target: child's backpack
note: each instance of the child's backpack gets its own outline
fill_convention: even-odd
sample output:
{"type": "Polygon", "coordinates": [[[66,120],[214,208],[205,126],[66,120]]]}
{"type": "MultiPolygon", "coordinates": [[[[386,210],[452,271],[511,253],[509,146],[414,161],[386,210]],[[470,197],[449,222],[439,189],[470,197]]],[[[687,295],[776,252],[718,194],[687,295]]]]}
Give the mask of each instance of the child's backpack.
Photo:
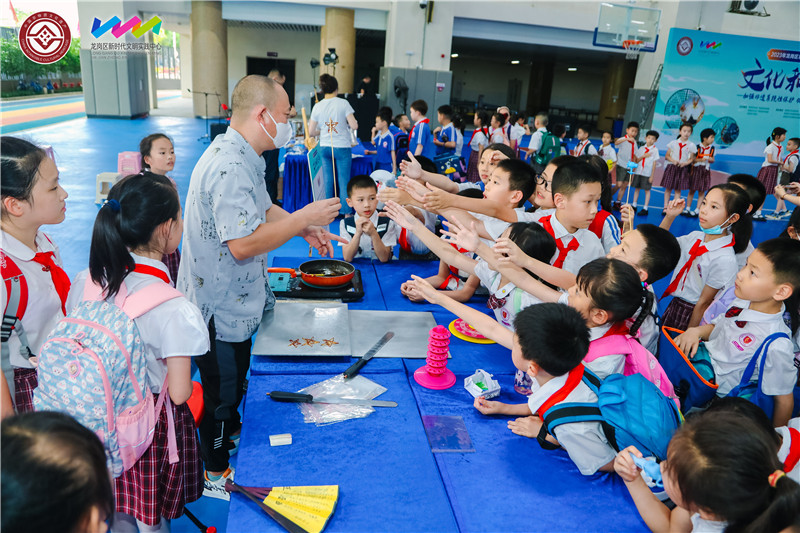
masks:
{"type": "Polygon", "coordinates": [[[70,414],[86,427],[94,431],[104,444],[109,469],[115,478],[132,467],[147,450],[152,442],[157,419],[164,401],[167,405],[170,464],[178,461],[174,426],[166,379],[156,407],[147,380],[146,352],[134,319],[167,301],[181,296],[180,292],[163,282],[155,282],[129,296],[124,282],[113,303],[103,300],[103,290],[88,277],[84,291],[84,301],[59,322],[42,347],[39,357],[38,376],[39,384],[33,395],[35,411],[60,411],[70,414]]]}
{"type": "Polygon", "coordinates": [[[660,363],[674,386],[675,393],[679,398],[682,412],[687,413],[692,407],[703,407],[715,397],[718,386],[709,376],[713,376],[713,368],[708,368],[711,364],[699,358],[691,361],[679,348],[673,339],[684,332],[662,325],[662,336],[659,348],[660,363]]]}
{"type": "Polygon", "coordinates": [[[750,361],[743,374],[739,384],[728,393],[728,396],[741,397],[750,401],[759,407],[766,413],[771,421],[774,413],[774,398],[762,392],[762,381],[766,358],[770,345],[776,340],[780,338],[785,338],[790,339],[789,335],[783,332],[778,332],[770,335],[766,338],[758,348],[750,361]],[[759,368],[758,378],[757,381],[750,381],[755,370],[757,363],[759,368]]]}
{"type": "Polygon", "coordinates": [[[26,311],[29,295],[27,281],[23,273],[12,259],[0,250],[0,270],[6,290],[6,297],[0,330],[0,339],[2,343],[2,356],[4,361],[8,361],[8,347],[7,343],[10,338],[12,331],[16,331],[21,344],[20,351],[22,356],[30,359],[31,353],[28,341],[21,321],[26,311]]]}
{"type": "Polygon", "coordinates": [[[616,334],[596,339],[590,343],[588,352],[583,362],[589,363],[601,357],[611,354],[623,354],[625,358],[623,376],[629,376],[639,374],[652,383],[668,398],[672,399],[679,408],[680,404],[672,383],[656,357],[631,335],[616,334]]]}
{"type": "MultiPolygon", "coordinates": [[[[550,407],[542,413],[542,428],[552,435],[554,429],[563,424],[571,424],[577,422],[599,422],[610,445],[617,451],[623,450],[629,446],[635,446],[645,457],[652,456],[662,462],[667,456],[667,446],[673,434],[683,422],[683,417],[673,401],[668,398],[641,374],[627,376],[612,374],[602,381],[589,368],[583,368],[582,380],[597,396],[597,403],[572,403],[562,402],[550,407]]],[[[541,445],[547,435],[540,430],[537,439],[541,445]]]]}
{"type": "MultiPolygon", "coordinates": [[[[581,422],[599,422],[610,445],[617,451],[633,445],[646,456],[652,456],[659,460],[665,460],[669,441],[683,421],[680,412],[673,401],[669,399],[652,383],[640,374],[625,376],[616,373],[602,381],[588,369],[583,368],[582,381],[599,397],[596,403],[577,403],[561,402],[545,410],[542,414],[543,426],[547,433],[553,434],[554,429],[562,424],[581,422]]],[[[542,431],[537,438],[541,445],[545,440],[546,434],[542,431]]]]}
{"type": "Polygon", "coordinates": [[[548,131],[543,133],[542,138],[542,144],[538,152],[534,154],[532,162],[534,164],[544,167],[554,158],[560,154],[561,150],[561,143],[560,139],[548,131]]]}

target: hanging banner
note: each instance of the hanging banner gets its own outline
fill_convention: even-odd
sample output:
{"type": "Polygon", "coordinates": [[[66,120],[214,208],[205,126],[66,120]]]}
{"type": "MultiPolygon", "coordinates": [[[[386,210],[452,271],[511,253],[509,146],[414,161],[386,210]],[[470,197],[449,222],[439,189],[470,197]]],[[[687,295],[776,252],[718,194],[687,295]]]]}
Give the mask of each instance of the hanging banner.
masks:
{"type": "Polygon", "coordinates": [[[788,130],[788,137],[800,136],[800,43],[796,41],[777,40],[672,28],[670,32],[652,126],[661,133],[658,144],[661,148],[677,136],[681,125],[688,122],[694,126],[691,142],[699,143],[701,130],[712,128],[715,132],[715,144],[720,155],[763,157],[766,140],[774,128],[779,126],[788,130]]]}

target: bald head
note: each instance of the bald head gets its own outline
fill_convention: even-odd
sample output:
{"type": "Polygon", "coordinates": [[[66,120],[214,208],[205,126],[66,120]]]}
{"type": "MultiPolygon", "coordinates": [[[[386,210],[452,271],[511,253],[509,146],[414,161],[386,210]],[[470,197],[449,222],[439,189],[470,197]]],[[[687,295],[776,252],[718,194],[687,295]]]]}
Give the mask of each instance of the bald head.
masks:
{"type": "Polygon", "coordinates": [[[254,108],[263,106],[268,110],[273,110],[285,102],[288,108],[288,96],[282,86],[275,81],[267,77],[259,75],[248,75],[240,80],[234,88],[232,99],[233,118],[244,118],[250,114],[254,108]]]}

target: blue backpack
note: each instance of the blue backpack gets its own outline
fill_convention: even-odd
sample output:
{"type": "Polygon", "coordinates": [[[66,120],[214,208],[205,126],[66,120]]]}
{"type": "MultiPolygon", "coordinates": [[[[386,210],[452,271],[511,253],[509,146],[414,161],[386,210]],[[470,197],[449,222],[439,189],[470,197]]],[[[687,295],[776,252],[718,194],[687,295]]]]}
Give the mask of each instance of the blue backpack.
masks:
{"type": "MultiPolygon", "coordinates": [[[[655,385],[640,374],[629,375],[613,374],[602,381],[588,369],[584,369],[582,380],[599,398],[595,403],[564,402],[558,403],[543,413],[543,428],[552,435],[555,428],[563,424],[581,422],[599,422],[610,445],[617,451],[633,445],[646,456],[653,456],[659,460],[665,460],[668,444],[673,434],[682,423],[683,419],[674,401],[666,397],[655,385]]],[[[542,444],[546,435],[541,431],[537,440],[542,444]]]]}
{"type": "MultiPolygon", "coordinates": [[[[155,424],[164,401],[169,402],[166,383],[155,406],[147,378],[146,352],[134,319],[181,294],[166,283],[158,282],[149,285],[128,296],[124,281],[113,303],[104,300],[102,290],[88,277],[84,291],[84,301],[60,321],[41,348],[38,369],[38,386],[34,391],[34,407],[36,411],[58,411],[68,413],[86,427],[95,432],[104,444],[109,469],[115,478],[128,469],[146,452],[153,440],[155,424]]],[[[170,463],[178,461],[172,412],[168,402],[167,409],[170,463]]]]}
{"type": "Polygon", "coordinates": [[[750,401],[759,407],[766,413],[770,420],[773,420],[774,408],[774,399],[771,395],[766,395],[762,390],[763,381],[762,381],[766,358],[770,345],[779,338],[791,338],[786,333],[778,332],[770,335],[765,339],[759,347],[750,361],[743,374],[739,384],[728,393],[728,396],[741,397],[750,401]],[[758,381],[750,381],[755,370],[756,363],[759,366],[758,381]]]}

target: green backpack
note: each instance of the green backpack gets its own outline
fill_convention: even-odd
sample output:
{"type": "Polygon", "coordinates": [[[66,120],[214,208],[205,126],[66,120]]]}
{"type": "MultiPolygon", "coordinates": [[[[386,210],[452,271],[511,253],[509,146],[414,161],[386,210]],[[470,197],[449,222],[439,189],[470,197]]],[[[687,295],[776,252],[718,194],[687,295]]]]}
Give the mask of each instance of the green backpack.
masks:
{"type": "Polygon", "coordinates": [[[560,140],[550,132],[543,132],[541,149],[532,157],[532,163],[545,167],[554,157],[560,155],[561,149],[561,144],[560,140]]]}

